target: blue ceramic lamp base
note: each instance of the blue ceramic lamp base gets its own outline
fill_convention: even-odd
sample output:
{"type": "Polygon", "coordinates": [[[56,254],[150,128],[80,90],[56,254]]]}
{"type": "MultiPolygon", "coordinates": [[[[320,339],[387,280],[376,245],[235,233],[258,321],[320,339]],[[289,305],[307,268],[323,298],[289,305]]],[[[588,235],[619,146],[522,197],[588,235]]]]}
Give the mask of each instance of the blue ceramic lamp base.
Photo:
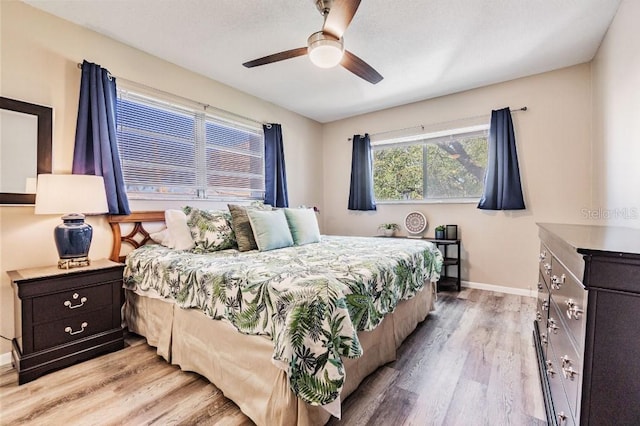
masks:
{"type": "Polygon", "coordinates": [[[84,222],[85,216],[81,214],[72,213],[62,217],[63,223],[57,226],[54,231],[54,236],[56,245],[59,255],[58,267],[61,269],[67,269],[76,267],[89,266],[90,262],[88,255],[93,233],[92,227],[84,222]]]}

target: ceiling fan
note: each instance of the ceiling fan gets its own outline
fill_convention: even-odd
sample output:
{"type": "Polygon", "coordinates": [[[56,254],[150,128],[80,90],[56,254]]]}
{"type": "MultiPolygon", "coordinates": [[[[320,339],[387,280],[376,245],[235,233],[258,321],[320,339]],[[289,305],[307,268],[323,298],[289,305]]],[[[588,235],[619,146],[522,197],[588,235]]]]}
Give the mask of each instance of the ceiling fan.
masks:
{"type": "Polygon", "coordinates": [[[315,0],[316,6],[324,18],[324,24],[322,30],[314,33],[307,39],[307,47],[302,47],[281,52],[243,63],[242,65],[248,68],[264,65],[308,54],[312,62],[317,66],[323,68],[330,68],[339,64],[357,76],[373,84],[380,82],[383,78],[377,71],[361,59],[344,48],[343,35],[354,16],[361,0],[315,0]]]}

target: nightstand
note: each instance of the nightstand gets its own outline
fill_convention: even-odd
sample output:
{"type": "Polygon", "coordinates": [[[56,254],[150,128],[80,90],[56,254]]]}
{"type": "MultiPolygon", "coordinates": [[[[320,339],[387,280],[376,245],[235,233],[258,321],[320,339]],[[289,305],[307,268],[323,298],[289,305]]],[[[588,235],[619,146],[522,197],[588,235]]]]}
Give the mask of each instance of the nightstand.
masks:
{"type": "Polygon", "coordinates": [[[429,238],[424,238],[425,240],[433,242],[442,251],[444,259],[441,276],[441,278],[438,282],[438,284],[445,284],[450,283],[456,285],[457,291],[461,291],[461,243],[460,239],[452,240],[429,238]],[[451,257],[449,251],[449,247],[453,248],[455,253],[455,257],[451,257]],[[450,275],[449,267],[455,270],[455,275],[450,275]]]}
{"type": "Polygon", "coordinates": [[[24,384],[44,374],[96,356],[103,353],[115,351],[124,348],[123,330],[121,324],[122,281],[124,265],[108,260],[95,260],[90,266],[71,269],[60,269],[56,266],[9,271],[15,294],[15,337],[13,341],[12,358],[19,377],[19,384],[24,384]]]}

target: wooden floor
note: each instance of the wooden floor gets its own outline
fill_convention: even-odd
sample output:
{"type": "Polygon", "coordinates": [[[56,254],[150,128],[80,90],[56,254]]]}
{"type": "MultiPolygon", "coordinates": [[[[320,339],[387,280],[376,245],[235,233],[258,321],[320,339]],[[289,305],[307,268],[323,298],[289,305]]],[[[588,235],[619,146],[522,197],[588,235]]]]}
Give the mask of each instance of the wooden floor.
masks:
{"type": "MultiPolygon", "coordinates": [[[[356,394],[343,402],[343,420],[331,420],[331,425],[546,425],[532,339],[532,322],[535,310],[535,299],[464,288],[462,292],[440,292],[435,311],[416,330],[400,348],[397,360],[379,369],[365,380],[356,394]]],[[[133,338],[128,348],[49,374],[22,386],[17,386],[17,374],[10,366],[0,367],[0,425],[32,424],[37,425],[184,424],[251,425],[251,421],[215,387],[197,374],[184,372],[164,362],[143,340],[133,338]]]]}

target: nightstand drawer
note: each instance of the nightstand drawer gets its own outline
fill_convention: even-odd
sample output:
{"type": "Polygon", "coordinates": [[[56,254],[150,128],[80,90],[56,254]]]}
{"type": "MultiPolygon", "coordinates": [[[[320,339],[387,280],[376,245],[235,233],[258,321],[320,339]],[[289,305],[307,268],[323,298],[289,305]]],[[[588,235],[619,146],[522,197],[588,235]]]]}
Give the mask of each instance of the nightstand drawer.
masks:
{"type": "Polygon", "coordinates": [[[43,322],[47,322],[79,315],[85,312],[89,312],[101,307],[113,304],[112,296],[113,294],[112,283],[107,283],[101,285],[90,287],[86,287],[64,292],[33,298],[33,323],[38,324],[43,322]]]}
{"type": "Polygon", "coordinates": [[[87,337],[113,328],[112,313],[112,306],[108,306],[99,310],[59,320],[34,326],[33,332],[34,336],[34,350],[39,351],[87,337]]]}

